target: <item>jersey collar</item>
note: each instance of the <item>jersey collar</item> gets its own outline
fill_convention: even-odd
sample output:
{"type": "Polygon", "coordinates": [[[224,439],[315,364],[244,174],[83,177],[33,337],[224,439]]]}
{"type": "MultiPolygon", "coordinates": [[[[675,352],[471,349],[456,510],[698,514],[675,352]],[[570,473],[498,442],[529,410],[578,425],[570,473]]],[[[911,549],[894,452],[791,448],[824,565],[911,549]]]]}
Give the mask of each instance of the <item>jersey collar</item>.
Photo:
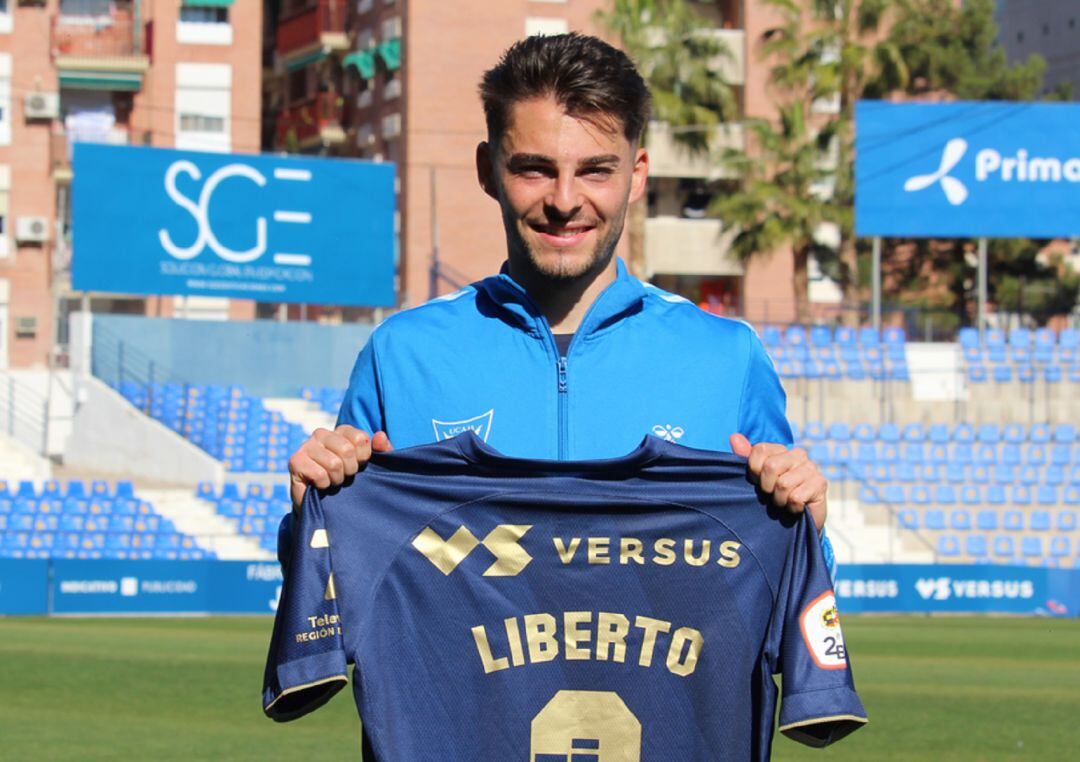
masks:
{"type": "MultiPolygon", "coordinates": [[[[617,258],[617,277],[597,298],[588,311],[578,332],[585,335],[593,334],[639,311],[645,297],[645,288],[640,281],[629,274],[621,258],[617,258]]],[[[548,329],[546,320],[535,303],[518,283],[512,279],[508,272],[508,265],[504,263],[498,275],[489,277],[475,284],[478,291],[486,295],[500,314],[510,321],[533,333],[544,334],[548,329]]]]}

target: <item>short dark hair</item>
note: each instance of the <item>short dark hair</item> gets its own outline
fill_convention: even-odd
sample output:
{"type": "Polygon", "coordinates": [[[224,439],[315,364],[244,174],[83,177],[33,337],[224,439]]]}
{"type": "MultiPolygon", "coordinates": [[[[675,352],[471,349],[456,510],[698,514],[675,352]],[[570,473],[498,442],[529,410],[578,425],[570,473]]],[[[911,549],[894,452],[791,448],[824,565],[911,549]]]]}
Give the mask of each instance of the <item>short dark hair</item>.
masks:
{"type": "Polygon", "coordinates": [[[510,108],[517,102],[551,95],[570,115],[587,119],[602,127],[610,127],[610,119],[617,120],[625,136],[632,142],[638,142],[649,118],[651,100],[647,86],[631,60],[625,53],[595,37],[574,33],[549,36],[534,36],[518,41],[505,51],[497,65],[484,73],[480,86],[489,140],[496,144],[505,133],[510,108]]]}

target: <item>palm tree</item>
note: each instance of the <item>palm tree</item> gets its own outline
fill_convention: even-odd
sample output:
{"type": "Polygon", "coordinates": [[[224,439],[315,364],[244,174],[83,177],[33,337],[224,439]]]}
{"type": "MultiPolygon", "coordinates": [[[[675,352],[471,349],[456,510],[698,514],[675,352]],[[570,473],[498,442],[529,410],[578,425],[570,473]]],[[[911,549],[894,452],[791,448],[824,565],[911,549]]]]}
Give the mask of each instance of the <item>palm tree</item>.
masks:
{"type": "Polygon", "coordinates": [[[759,119],[746,122],[745,129],[748,136],[748,151],[730,151],[726,157],[729,164],[739,172],[742,182],[738,192],[719,196],[709,210],[739,231],[732,243],[735,254],[744,261],[790,244],[794,262],[794,289],[797,320],[804,322],[809,318],[808,289],[808,263],[811,255],[821,255],[825,248],[814,238],[822,224],[840,222],[841,212],[829,198],[828,189],[834,174],[823,160],[836,135],[829,129],[814,130],[808,122],[804,104],[798,101],[781,107],[778,123],[759,119]]]}
{"type": "MultiPolygon", "coordinates": [[[[738,117],[738,106],[732,89],[724,77],[722,63],[731,53],[714,33],[712,25],[696,13],[686,0],[613,0],[610,10],[596,12],[595,19],[610,33],[619,40],[624,50],[634,59],[649,87],[653,103],[653,119],[667,124],[673,137],[684,149],[693,154],[708,155],[717,126],[738,117]]],[[[630,270],[640,277],[645,271],[644,238],[647,202],[643,199],[630,207],[627,228],[630,247],[630,270]]]]}

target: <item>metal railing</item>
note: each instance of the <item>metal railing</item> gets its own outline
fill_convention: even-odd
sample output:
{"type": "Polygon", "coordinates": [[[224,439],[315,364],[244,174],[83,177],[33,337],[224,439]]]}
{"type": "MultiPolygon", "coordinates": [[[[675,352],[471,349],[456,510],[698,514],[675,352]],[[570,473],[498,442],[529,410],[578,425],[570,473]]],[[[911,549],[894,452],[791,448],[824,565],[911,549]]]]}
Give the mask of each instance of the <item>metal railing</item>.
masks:
{"type": "Polygon", "coordinates": [[[49,431],[49,400],[34,389],[18,381],[9,374],[0,372],[0,429],[12,439],[30,448],[42,456],[47,456],[49,431]]]}
{"type": "Polygon", "coordinates": [[[315,42],[325,33],[345,33],[347,9],[346,0],[317,0],[296,10],[286,9],[278,26],[276,40],[278,53],[285,53],[315,42]]]}
{"type": "Polygon", "coordinates": [[[61,57],[82,58],[94,57],[111,58],[128,58],[144,56],[144,51],[142,30],[130,7],[113,7],[107,15],[89,16],[61,14],[54,16],[51,22],[51,48],[53,58],[61,57]]]}

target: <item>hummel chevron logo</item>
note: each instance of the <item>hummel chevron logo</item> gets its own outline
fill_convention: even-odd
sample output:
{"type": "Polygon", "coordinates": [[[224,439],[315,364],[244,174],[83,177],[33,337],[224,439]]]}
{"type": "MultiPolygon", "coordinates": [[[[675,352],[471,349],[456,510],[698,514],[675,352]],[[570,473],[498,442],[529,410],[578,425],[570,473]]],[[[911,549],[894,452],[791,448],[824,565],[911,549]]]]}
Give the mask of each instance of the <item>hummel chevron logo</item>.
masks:
{"type": "Polygon", "coordinates": [[[949,203],[955,206],[962,205],[968,196],[968,190],[962,182],[948,174],[959,162],[967,151],[968,145],[963,138],[955,138],[948,141],[944,149],[938,169],[930,174],[919,175],[909,178],[903,186],[906,192],[914,192],[922,190],[936,183],[940,184],[949,203]]]}
{"type": "Polygon", "coordinates": [[[532,525],[498,525],[487,534],[481,542],[466,526],[460,526],[446,541],[429,527],[420,532],[411,544],[445,575],[449,575],[478,545],[482,545],[496,557],[496,561],[483,572],[483,576],[517,576],[533,559],[518,543],[532,525]]]}

